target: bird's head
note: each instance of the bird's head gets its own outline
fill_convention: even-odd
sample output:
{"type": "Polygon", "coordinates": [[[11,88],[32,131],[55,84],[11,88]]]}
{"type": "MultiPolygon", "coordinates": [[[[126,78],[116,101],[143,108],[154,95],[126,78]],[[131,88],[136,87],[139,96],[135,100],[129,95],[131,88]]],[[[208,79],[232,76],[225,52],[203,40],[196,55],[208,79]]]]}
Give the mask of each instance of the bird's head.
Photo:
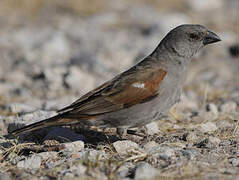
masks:
{"type": "Polygon", "coordinates": [[[213,32],[208,30],[207,28],[201,25],[188,24],[184,24],[177,27],[172,30],[166,35],[161,44],[162,44],[172,52],[179,56],[185,57],[188,58],[192,57],[200,49],[206,45],[220,41],[221,41],[220,37],[213,32]]]}

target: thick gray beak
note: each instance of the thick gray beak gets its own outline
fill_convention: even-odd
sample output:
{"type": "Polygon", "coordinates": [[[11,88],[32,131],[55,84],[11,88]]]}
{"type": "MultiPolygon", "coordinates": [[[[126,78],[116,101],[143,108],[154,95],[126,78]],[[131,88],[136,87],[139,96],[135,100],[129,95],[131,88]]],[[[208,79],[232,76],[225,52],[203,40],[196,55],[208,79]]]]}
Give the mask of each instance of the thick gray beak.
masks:
{"type": "Polygon", "coordinates": [[[220,41],[221,41],[220,37],[216,34],[214,32],[208,31],[206,34],[206,35],[203,40],[203,44],[205,45],[213,43],[220,41]]]}

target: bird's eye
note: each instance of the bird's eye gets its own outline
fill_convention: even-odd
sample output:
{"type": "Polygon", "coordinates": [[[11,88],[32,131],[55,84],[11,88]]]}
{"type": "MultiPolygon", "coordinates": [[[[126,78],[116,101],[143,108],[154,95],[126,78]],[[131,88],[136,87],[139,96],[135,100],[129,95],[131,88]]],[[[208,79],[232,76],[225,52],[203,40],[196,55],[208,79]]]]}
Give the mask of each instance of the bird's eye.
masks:
{"type": "Polygon", "coordinates": [[[190,39],[193,40],[198,40],[199,38],[198,34],[194,33],[190,33],[189,36],[190,39]]]}

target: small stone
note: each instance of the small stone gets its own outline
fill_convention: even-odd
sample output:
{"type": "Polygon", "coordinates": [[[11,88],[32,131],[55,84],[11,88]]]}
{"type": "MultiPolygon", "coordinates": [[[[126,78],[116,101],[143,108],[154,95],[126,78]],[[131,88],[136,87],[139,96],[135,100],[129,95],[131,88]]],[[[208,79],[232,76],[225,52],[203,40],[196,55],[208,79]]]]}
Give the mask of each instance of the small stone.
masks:
{"type": "Polygon", "coordinates": [[[129,140],[124,140],[122,141],[117,141],[113,143],[113,145],[116,151],[121,154],[128,154],[129,151],[133,149],[139,149],[138,143],[137,145],[136,143],[129,140]]]}
{"type": "Polygon", "coordinates": [[[187,133],[186,140],[189,142],[196,142],[200,137],[197,136],[196,133],[192,132],[191,131],[188,135],[187,133]]]}
{"type": "Polygon", "coordinates": [[[159,176],[159,171],[155,168],[150,165],[150,164],[143,162],[141,163],[139,163],[136,168],[135,177],[136,180],[141,180],[150,179],[157,178],[155,177],[159,176]]]}
{"type": "Polygon", "coordinates": [[[152,135],[160,133],[159,132],[159,128],[157,123],[156,122],[152,122],[146,125],[145,126],[146,132],[148,135],[152,135]]]}
{"type": "Polygon", "coordinates": [[[93,89],[95,87],[96,83],[96,77],[93,76],[93,74],[85,70],[83,70],[78,67],[70,67],[69,74],[65,77],[65,81],[68,86],[73,89],[79,91],[79,93],[83,94],[90,90],[88,89],[93,89]]]}
{"type": "Polygon", "coordinates": [[[50,118],[51,117],[57,114],[55,113],[57,112],[50,111],[46,111],[38,110],[31,113],[28,113],[16,119],[16,123],[21,123],[21,122],[25,124],[26,123],[32,123],[43,120],[44,119],[50,118]]]}
{"type": "Polygon", "coordinates": [[[0,179],[3,180],[11,180],[10,176],[6,173],[0,172],[0,179]]]}
{"type": "Polygon", "coordinates": [[[229,160],[234,167],[239,167],[239,158],[233,158],[229,160]]]}
{"type": "Polygon", "coordinates": [[[74,152],[78,152],[84,149],[84,142],[82,141],[76,141],[68,143],[63,143],[63,144],[65,148],[64,150],[67,151],[74,152]]]}
{"type": "Polygon", "coordinates": [[[21,103],[13,103],[9,105],[9,110],[14,113],[27,113],[35,111],[37,108],[32,106],[33,105],[29,105],[21,103]]]}
{"type": "Polygon", "coordinates": [[[171,147],[166,146],[160,147],[162,146],[157,146],[153,148],[148,151],[149,156],[150,155],[152,155],[153,158],[158,158],[166,160],[170,159],[175,157],[175,150],[171,147]]]}
{"type": "Polygon", "coordinates": [[[18,169],[19,168],[28,169],[39,169],[41,165],[41,157],[37,155],[32,155],[31,157],[26,159],[26,160],[19,161],[17,164],[18,169]]]}
{"type": "Polygon", "coordinates": [[[184,156],[191,160],[196,158],[196,157],[200,155],[200,154],[197,150],[189,148],[190,149],[186,149],[181,151],[184,156]]]}
{"type": "Polygon", "coordinates": [[[217,119],[218,117],[218,109],[216,105],[212,103],[210,103],[206,105],[206,112],[204,112],[204,116],[206,120],[208,120],[212,121],[217,119]]]}
{"type": "Polygon", "coordinates": [[[227,102],[222,105],[221,106],[220,108],[222,112],[227,113],[232,113],[236,111],[237,105],[235,102],[231,101],[227,102]]]}
{"type": "Polygon", "coordinates": [[[107,154],[101,151],[86,149],[88,150],[85,150],[81,152],[79,152],[79,158],[83,159],[84,160],[88,160],[92,162],[97,162],[98,160],[102,160],[106,158],[107,156],[107,154]]]}
{"type": "Polygon", "coordinates": [[[211,122],[207,122],[207,123],[201,125],[199,129],[201,130],[199,131],[206,133],[213,132],[217,130],[217,125],[216,127],[215,123],[211,122]]]}
{"type": "Polygon", "coordinates": [[[39,156],[43,159],[41,160],[46,160],[52,158],[50,159],[54,159],[57,158],[58,154],[59,153],[54,151],[50,151],[48,152],[44,152],[38,153],[38,157],[39,156]]]}
{"type": "Polygon", "coordinates": [[[78,176],[82,175],[86,172],[87,168],[87,167],[81,164],[80,164],[70,167],[70,171],[71,170],[73,174],[78,176]]]}
{"type": "Polygon", "coordinates": [[[135,165],[131,162],[127,162],[125,163],[123,164],[125,165],[120,166],[117,172],[117,175],[119,178],[120,179],[124,178],[128,176],[132,173],[131,170],[135,168],[135,165]]]}
{"type": "Polygon", "coordinates": [[[216,145],[220,144],[221,140],[220,139],[216,137],[210,136],[208,139],[209,143],[213,143],[212,144],[216,145]]]}
{"type": "Polygon", "coordinates": [[[159,145],[159,144],[154,141],[151,141],[149,142],[144,145],[144,149],[147,151],[148,151],[155,147],[159,145]]]}

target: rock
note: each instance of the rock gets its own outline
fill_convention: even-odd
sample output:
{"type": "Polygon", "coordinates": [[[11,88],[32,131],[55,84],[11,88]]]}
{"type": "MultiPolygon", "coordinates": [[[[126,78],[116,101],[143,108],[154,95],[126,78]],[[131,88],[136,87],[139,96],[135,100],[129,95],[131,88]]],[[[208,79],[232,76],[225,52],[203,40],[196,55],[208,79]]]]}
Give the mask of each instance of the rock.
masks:
{"type": "Polygon", "coordinates": [[[229,160],[234,167],[239,167],[239,158],[233,158],[229,160]]]}
{"type": "Polygon", "coordinates": [[[8,105],[10,111],[14,113],[28,113],[36,110],[37,108],[31,105],[29,105],[21,103],[12,103],[8,105]]]}
{"type": "Polygon", "coordinates": [[[149,151],[153,148],[159,145],[159,144],[154,141],[151,141],[149,142],[144,145],[144,149],[147,151],[149,151]]]}
{"type": "Polygon", "coordinates": [[[147,163],[143,162],[142,162],[138,164],[136,168],[135,176],[135,180],[139,180],[152,179],[157,177],[158,175],[159,177],[159,170],[158,170],[147,163]]]}
{"type": "Polygon", "coordinates": [[[87,168],[87,167],[81,164],[79,164],[71,166],[69,169],[66,170],[70,170],[74,176],[80,176],[84,174],[86,172],[87,168]]]}
{"type": "Polygon", "coordinates": [[[222,8],[224,4],[222,0],[199,0],[201,1],[195,0],[189,0],[187,1],[189,6],[189,7],[193,9],[194,10],[201,12],[202,11],[216,9],[222,8]]]}
{"type": "Polygon", "coordinates": [[[20,161],[17,163],[17,167],[19,168],[28,169],[39,169],[41,165],[41,157],[37,155],[33,154],[35,155],[33,155],[29,158],[28,158],[25,160],[20,161]]]}
{"type": "Polygon", "coordinates": [[[234,113],[236,111],[237,105],[235,102],[231,101],[227,102],[221,105],[220,110],[224,113],[234,113]]]}
{"type": "Polygon", "coordinates": [[[229,51],[230,55],[234,57],[238,57],[239,55],[239,44],[234,44],[236,45],[233,45],[229,47],[229,51]]]}
{"type": "Polygon", "coordinates": [[[69,74],[65,77],[65,81],[69,87],[75,90],[76,90],[82,94],[83,94],[94,88],[96,84],[96,77],[93,76],[92,73],[86,71],[81,69],[78,67],[72,66],[74,67],[70,67],[69,74]]]}
{"type": "Polygon", "coordinates": [[[194,132],[189,132],[191,133],[187,134],[186,138],[188,142],[196,142],[200,137],[194,132]]]}
{"type": "Polygon", "coordinates": [[[218,109],[216,105],[212,103],[210,103],[206,105],[206,112],[203,112],[203,114],[205,118],[205,120],[209,120],[212,121],[217,119],[219,115],[218,113],[218,109]]]}
{"type": "Polygon", "coordinates": [[[215,125],[216,124],[212,122],[208,122],[203,124],[202,124],[199,129],[201,132],[206,133],[213,132],[217,130],[219,128],[215,125]]]}
{"type": "Polygon", "coordinates": [[[41,53],[41,57],[44,62],[44,63],[51,64],[62,64],[66,63],[69,58],[70,50],[70,48],[64,34],[58,31],[58,32],[53,33],[52,35],[44,45],[41,53]]]}
{"type": "Polygon", "coordinates": [[[183,150],[185,149],[181,150],[181,151],[183,155],[184,156],[188,159],[190,160],[194,159],[201,154],[196,150],[194,149],[189,148],[191,149],[187,149],[183,150]]]}
{"type": "Polygon", "coordinates": [[[1,172],[0,173],[0,179],[3,180],[11,180],[13,178],[10,178],[10,177],[7,173],[1,172]]]}
{"type": "Polygon", "coordinates": [[[132,171],[135,167],[135,165],[131,162],[128,162],[124,163],[124,165],[120,166],[118,170],[117,171],[117,175],[119,178],[120,179],[124,178],[130,175],[131,175],[132,171]]]}
{"type": "Polygon", "coordinates": [[[73,141],[75,142],[63,143],[63,144],[65,148],[64,151],[77,152],[78,152],[84,149],[84,142],[82,141],[73,141]]]}
{"type": "Polygon", "coordinates": [[[57,112],[51,111],[46,111],[38,110],[31,113],[28,113],[24,115],[20,116],[16,119],[16,123],[21,123],[28,124],[40,121],[44,119],[50,118],[51,117],[57,114],[55,113],[57,112]]]}
{"type": "Polygon", "coordinates": [[[146,125],[145,126],[146,132],[148,135],[152,135],[160,133],[159,132],[159,128],[157,123],[156,122],[152,122],[146,125]]]}
{"type": "Polygon", "coordinates": [[[175,151],[173,147],[163,146],[164,147],[158,146],[157,146],[153,148],[147,152],[148,154],[152,156],[152,158],[159,158],[165,160],[171,159],[175,157],[175,151]]]}
{"type": "Polygon", "coordinates": [[[209,143],[213,143],[211,144],[216,145],[220,144],[221,140],[219,138],[211,136],[210,135],[208,139],[209,143]]]}
{"type": "Polygon", "coordinates": [[[113,143],[113,145],[116,151],[120,154],[128,154],[128,153],[130,150],[139,149],[138,143],[137,145],[136,143],[129,140],[124,140],[122,141],[117,141],[113,143]]]}
{"type": "Polygon", "coordinates": [[[57,158],[58,156],[58,152],[52,151],[48,151],[50,152],[43,152],[36,154],[41,157],[42,160],[53,159],[57,158]]]}
{"type": "Polygon", "coordinates": [[[63,142],[76,141],[80,141],[78,140],[82,141],[85,140],[85,137],[68,129],[68,128],[59,127],[56,127],[52,128],[48,134],[44,137],[43,141],[46,140],[51,140],[53,139],[58,141],[59,142],[63,142]]]}

